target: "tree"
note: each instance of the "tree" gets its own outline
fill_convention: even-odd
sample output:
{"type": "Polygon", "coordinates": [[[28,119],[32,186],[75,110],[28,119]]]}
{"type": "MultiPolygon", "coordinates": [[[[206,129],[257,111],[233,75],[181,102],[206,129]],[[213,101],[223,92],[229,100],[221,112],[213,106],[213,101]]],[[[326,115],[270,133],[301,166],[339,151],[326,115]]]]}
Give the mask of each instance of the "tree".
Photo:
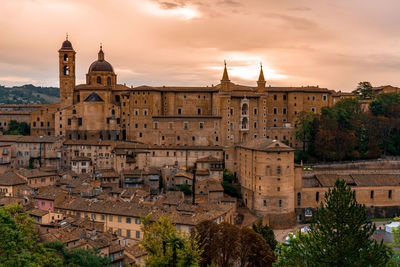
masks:
{"type": "Polygon", "coordinates": [[[43,244],[48,251],[52,251],[60,255],[62,260],[62,266],[80,266],[84,267],[99,266],[111,266],[111,259],[107,257],[101,256],[99,250],[95,249],[67,249],[64,244],[58,241],[50,242],[43,244]]]}
{"type": "Polygon", "coordinates": [[[273,252],[260,234],[249,228],[240,228],[234,225],[227,223],[216,224],[214,221],[205,221],[196,226],[195,230],[199,236],[199,241],[203,246],[201,266],[208,266],[213,263],[214,263],[221,267],[234,266],[271,266],[275,259],[273,252]]]}
{"type": "Polygon", "coordinates": [[[311,142],[313,138],[314,128],[314,123],[315,115],[313,112],[309,111],[303,111],[298,114],[296,122],[296,128],[295,133],[296,139],[302,142],[303,144],[303,152],[307,151],[306,150],[306,146],[311,142]]]}
{"type": "Polygon", "coordinates": [[[278,247],[281,251],[278,256],[278,261],[276,266],[383,266],[390,260],[390,251],[382,242],[378,243],[371,238],[376,228],[374,224],[368,219],[365,206],[357,203],[354,192],[350,187],[346,185],[344,180],[337,180],[333,189],[329,189],[325,196],[325,200],[317,211],[310,226],[310,232],[306,234],[297,233],[296,238],[291,238],[288,247],[282,246],[278,247]]]}
{"type": "Polygon", "coordinates": [[[22,206],[18,205],[5,207],[0,208],[0,262],[2,266],[61,266],[61,262],[60,258],[45,249],[39,240],[35,230],[33,227],[33,221],[27,214],[22,212],[22,206]]]}
{"type": "Polygon", "coordinates": [[[356,89],[351,92],[359,97],[359,98],[364,99],[369,98],[373,96],[373,89],[370,83],[365,81],[363,82],[359,82],[359,83],[356,89]]]}
{"type": "Polygon", "coordinates": [[[275,260],[274,254],[273,252],[260,234],[249,228],[244,227],[239,230],[239,248],[240,246],[239,254],[239,262],[241,267],[249,266],[260,267],[265,267],[272,266],[272,264],[275,260]]]}
{"type": "Polygon", "coordinates": [[[30,135],[30,125],[25,122],[18,122],[15,120],[11,120],[8,125],[8,130],[4,132],[4,134],[9,135],[30,135]]]}
{"type": "Polygon", "coordinates": [[[377,116],[382,115],[388,117],[397,117],[398,119],[398,108],[400,105],[400,94],[398,93],[382,93],[384,94],[379,94],[374,100],[370,102],[369,107],[373,115],[377,116]]]}
{"type": "Polygon", "coordinates": [[[144,237],[141,244],[146,251],[148,255],[145,263],[150,266],[198,266],[198,265],[202,251],[198,242],[198,238],[196,232],[191,235],[177,231],[176,227],[172,223],[170,219],[166,217],[162,217],[152,223],[150,217],[147,217],[142,220],[144,225],[143,229],[144,233],[144,237]]]}
{"type": "Polygon", "coordinates": [[[263,225],[261,220],[258,221],[258,222],[252,225],[252,229],[257,233],[261,235],[265,241],[273,251],[274,251],[278,242],[276,241],[274,233],[272,229],[272,228],[267,225],[263,225]]]}

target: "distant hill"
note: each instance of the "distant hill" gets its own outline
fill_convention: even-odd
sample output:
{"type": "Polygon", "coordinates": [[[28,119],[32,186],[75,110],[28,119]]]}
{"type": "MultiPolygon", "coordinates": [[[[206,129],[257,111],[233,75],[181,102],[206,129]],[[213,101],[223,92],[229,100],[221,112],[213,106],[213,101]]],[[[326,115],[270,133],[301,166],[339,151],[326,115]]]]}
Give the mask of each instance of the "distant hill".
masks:
{"type": "Polygon", "coordinates": [[[59,102],[59,88],[53,87],[38,87],[31,84],[21,86],[7,87],[0,85],[0,104],[50,104],[59,102]]]}

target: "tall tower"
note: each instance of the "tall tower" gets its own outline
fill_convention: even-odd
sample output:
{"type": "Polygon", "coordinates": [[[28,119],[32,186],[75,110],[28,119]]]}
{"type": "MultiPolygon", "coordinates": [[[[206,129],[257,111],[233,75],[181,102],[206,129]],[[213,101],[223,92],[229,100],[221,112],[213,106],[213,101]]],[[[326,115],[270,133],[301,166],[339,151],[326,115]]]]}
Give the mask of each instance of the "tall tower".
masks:
{"type": "Polygon", "coordinates": [[[261,63],[260,66],[261,67],[259,77],[257,82],[258,88],[257,86],[257,91],[258,93],[262,93],[265,92],[266,87],[266,83],[263,72],[262,65],[261,63]]]}
{"type": "Polygon", "coordinates": [[[221,87],[222,91],[226,92],[229,91],[230,91],[230,81],[228,75],[226,64],[225,60],[224,63],[224,67],[223,76],[221,80],[221,87]]]}
{"type": "Polygon", "coordinates": [[[59,52],[59,79],[60,85],[59,83],[60,89],[60,107],[63,108],[73,105],[73,94],[75,86],[75,56],[76,52],[73,50],[71,42],[68,39],[68,34],[66,39],[63,43],[61,49],[57,52],[59,52]]]}

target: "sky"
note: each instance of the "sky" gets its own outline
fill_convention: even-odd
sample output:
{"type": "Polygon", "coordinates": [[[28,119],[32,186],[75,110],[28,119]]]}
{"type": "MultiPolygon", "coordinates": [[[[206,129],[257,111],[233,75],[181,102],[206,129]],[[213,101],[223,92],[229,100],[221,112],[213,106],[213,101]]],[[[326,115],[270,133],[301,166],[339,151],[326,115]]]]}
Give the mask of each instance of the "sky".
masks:
{"type": "Polygon", "coordinates": [[[76,53],[76,84],[83,83],[91,62],[96,61],[100,43],[105,54],[105,59],[112,64],[118,77],[118,82],[130,86],[150,85],[155,86],[209,86],[218,84],[222,76],[223,65],[226,59],[230,81],[255,87],[261,61],[268,86],[299,86],[316,85],[334,90],[349,91],[355,89],[359,81],[369,81],[373,86],[388,85],[400,86],[400,15],[400,0],[188,0],[0,0],[0,84],[10,86],[31,83],[38,86],[58,86],[58,51],[67,34],[76,53]]]}

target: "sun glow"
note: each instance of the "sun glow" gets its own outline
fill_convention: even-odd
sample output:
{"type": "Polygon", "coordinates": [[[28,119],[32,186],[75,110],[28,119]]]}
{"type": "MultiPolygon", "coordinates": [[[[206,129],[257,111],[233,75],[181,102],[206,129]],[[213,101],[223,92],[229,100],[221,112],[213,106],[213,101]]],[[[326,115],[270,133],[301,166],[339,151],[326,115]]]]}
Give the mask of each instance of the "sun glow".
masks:
{"type": "Polygon", "coordinates": [[[161,8],[160,6],[154,3],[146,1],[141,2],[141,8],[145,11],[145,12],[155,16],[164,17],[174,17],[185,20],[189,20],[200,17],[200,13],[199,12],[195,7],[187,5],[183,7],[178,7],[174,8],[166,9],[161,8]]]}
{"type": "MultiPolygon", "coordinates": [[[[225,58],[233,60],[231,61],[227,61],[227,65],[228,73],[229,77],[235,77],[244,80],[253,81],[257,81],[260,71],[260,65],[261,61],[262,63],[265,80],[280,80],[288,78],[286,75],[277,73],[277,70],[273,69],[264,58],[246,54],[240,53],[230,53],[232,54],[227,54],[225,58]]],[[[221,66],[215,66],[207,67],[207,69],[220,70],[222,74],[223,66],[221,63],[221,66]]]]}

